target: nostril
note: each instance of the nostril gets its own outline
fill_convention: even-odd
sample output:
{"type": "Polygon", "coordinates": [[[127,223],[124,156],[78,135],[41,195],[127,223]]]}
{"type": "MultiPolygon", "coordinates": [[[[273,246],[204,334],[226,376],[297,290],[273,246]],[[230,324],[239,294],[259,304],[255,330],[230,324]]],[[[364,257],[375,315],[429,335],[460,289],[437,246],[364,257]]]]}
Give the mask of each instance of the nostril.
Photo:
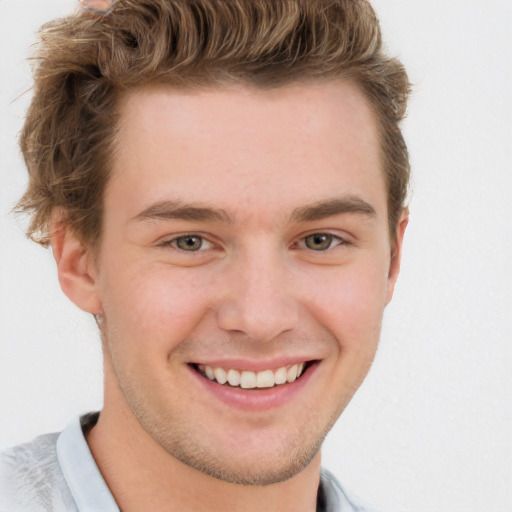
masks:
{"type": "Polygon", "coordinates": [[[281,297],[275,300],[262,297],[257,300],[249,294],[236,298],[222,304],[217,312],[217,319],[219,327],[223,330],[232,333],[243,334],[249,339],[255,342],[267,342],[273,340],[283,333],[292,331],[297,327],[299,320],[298,307],[289,297],[281,297]]]}

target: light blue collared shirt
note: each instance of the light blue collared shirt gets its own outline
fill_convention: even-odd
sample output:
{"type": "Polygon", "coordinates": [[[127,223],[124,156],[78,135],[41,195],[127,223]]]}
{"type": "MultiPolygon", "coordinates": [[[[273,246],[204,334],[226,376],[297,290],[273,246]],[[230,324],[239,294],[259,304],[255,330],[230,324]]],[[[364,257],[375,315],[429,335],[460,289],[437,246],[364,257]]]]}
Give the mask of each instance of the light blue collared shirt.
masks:
{"type": "Polygon", "coordinates": [[[119,509],[96,464],[83,434],[83,430],[95,424],[98,414],[89,414],[73,420],[60,434],[46,434],[29,443],[8,449],[0,455],[0,512],[119,512],[119,509]]]}
{"type": "MultiPolygon", "coordinates": [[[[0,453],[0,512],[120,512],[119,508],[96,464],[85,438],[84,433],[96,423],[99,413],[91,413],[75,419],[59,434],[48,434],[38,437],[32,442],[10,448],[0,453]]],[[[378,512],[346,491],[330,472],[322,470],[318,499],[317,512],[378,512]]]]}
{"type": "Polygon", "coordinates": [[[119,509],[111,493],[98,468],[83,434],[83,429],[79,420],[75,420],[59,436],[56,443],[57,458],[68,488],[75,501],[77,510],[81,512],[119,512],[119,509]]]}

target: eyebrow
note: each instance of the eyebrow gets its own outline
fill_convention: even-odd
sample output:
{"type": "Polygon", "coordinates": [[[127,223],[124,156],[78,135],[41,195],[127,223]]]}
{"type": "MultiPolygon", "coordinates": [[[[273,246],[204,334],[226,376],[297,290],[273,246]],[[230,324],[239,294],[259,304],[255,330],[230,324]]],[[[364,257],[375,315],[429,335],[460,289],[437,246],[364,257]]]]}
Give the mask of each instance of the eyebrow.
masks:
{"type": "Polygon", "coordinates": [[[376,212],[373,206],[367,202],[355,196],[346,196],[348,197],[334,198],[319,202],[312,205],[296,208],[291,215],[291,220],[298,222],[308,222],[320,220],[336,215],[352,213],[359,214],[369,217],[375,217],[376,212]]]}
{"type": "MultiPolygon", "coordinates": [[[[216,209],[198,204],[167,200],[155,203],[135,216],[132,220],[183,220],[205,222],[221,222],[229,224],[234,224],[234,216],[222,209],[216,209]]],[[[354,213],[372,217],[376,215],[375,209],[367,202],[355,196],[348,196],[320,201],[311,205],[295,208],[290,217],[290,222],[311,222],[342,214],[354,213]]]]}
{"type": "Polygon", "coordinates": [[[215,209],[205,206],[197,204],[185,204],[179,201],[161,201],[152,205],[134,217],[132,220],[184,220],[206,222],[218,222],[233,223],[233,217],[225,211],[221,209],[215,209]]]}

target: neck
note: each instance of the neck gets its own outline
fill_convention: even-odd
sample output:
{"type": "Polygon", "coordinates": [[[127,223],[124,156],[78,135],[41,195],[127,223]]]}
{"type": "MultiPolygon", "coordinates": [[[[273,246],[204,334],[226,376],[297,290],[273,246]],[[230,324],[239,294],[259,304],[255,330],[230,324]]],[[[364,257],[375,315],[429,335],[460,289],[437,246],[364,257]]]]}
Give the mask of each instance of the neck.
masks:
{"type": "Polygon", "coordinates": [[[121,389],[105,392],[105,403],[97,424],[87,435],[87,441],[100,470],[120,508],[124,512],[147,510],[158,512],[173,510],[222,510],[227,512],[243,510],[248,512],[264,510],[268,512],[312,512],[316,510],[316,501],[320,475],[320,453],[317,453],[309,465],[292,478],[279,483],[260,486],[234,484],[215,479],[181,462],[162,447],[144,430],[124,401],[121,389]]]}

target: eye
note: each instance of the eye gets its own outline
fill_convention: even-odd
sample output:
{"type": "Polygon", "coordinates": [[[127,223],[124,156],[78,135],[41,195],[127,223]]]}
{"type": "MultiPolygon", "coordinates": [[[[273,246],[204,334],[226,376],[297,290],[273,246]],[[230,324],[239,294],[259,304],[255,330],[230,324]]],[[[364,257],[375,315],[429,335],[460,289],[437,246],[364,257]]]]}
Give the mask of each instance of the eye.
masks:
{"type": "Polygon", "coordinates": [[[166,246],[171,246],[175,248],[183,251],[192,252],[197,252],[202,250],[211,249],[213,246],[211,242],[202,237],[198,235],[191,234],[177,237],[171,240],[166,241],[161,245],[166,246]]]}
{"type": "Polygon", "coordinates": [[[329,249],[334,246],[341,245],[345,243],[342,239],[333,235],[326,233],[315,233],[308,236],[303,239],[304,246],[310,249],[316,251],[325,251],[329,249]]]}

